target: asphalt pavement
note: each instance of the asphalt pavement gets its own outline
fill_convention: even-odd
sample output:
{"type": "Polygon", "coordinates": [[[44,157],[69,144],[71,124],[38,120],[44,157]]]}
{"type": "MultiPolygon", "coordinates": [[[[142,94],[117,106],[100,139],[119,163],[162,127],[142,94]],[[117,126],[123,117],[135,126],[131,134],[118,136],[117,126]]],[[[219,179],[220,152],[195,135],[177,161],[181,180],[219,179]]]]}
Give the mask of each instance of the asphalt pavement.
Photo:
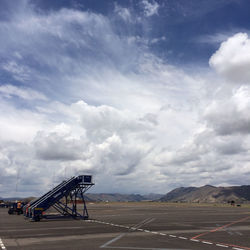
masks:
{"type": "Polygon", "coordinates": [[[103,249],[134,249],[155,250],[159,249],[164,250],[186,250],[191,249],[212,250],[233,249],[235,250],[246,249],[250,250],[250,209],[246,207],[237,207],[209,205],[205,206],[200,205],[156,203],[145,202],[137,203],[129,202],[127,203],[92,203],[88,204],[88,208],[90,219],[86,221],[82,220],[67,219],[43,220],[39,222],[32,222],[26,219],[21,215],[8,215],[6,208],[0,208],[0,250],[13,249],[84,249],[88,250],[103,249]]]}

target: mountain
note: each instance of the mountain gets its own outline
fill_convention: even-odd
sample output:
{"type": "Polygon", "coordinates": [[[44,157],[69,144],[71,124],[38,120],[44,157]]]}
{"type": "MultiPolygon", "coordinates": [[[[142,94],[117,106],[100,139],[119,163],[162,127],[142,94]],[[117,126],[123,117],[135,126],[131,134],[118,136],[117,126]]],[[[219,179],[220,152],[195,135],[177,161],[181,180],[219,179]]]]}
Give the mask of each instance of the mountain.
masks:
{"type": "MultiPolygon", "coordinates": [[[[84,195],[85,201],[92,202],[104,201],[115,202],[130,202],[149,201],[157,200],[163,196],[163,194],[153,194],[153,193],[145,195],[133,194],[128,194],[110,193],[85,193],[84,195]]],[[[33,197],[24,198],[16,197],[13,197],[9,198],[2,198],[2,199],[7,201],[12,200],[22,200],[29,201],[35,198],[33,197]]],[[[0,199],[1,201],[1,197],[0,199]]]]}
{"type": "Polygon", "coordinates": [[[147,194],[143,195],[144,199],[145,200],[154,201],[160,199],[163,195],[164,194],[160,194],[150,193],[151,194],[147,194]]]}
{"type": "Polygon", "coordinates": [[[221,203],[230,201],[234,200],[234,201],[239,203],[246,202],[250,202],[250,185],[239,186],[225,187],[216,187],[209,185],[198,187],[183,187],[177,188],[168,193],[158,200],[160,201],[177,202],[193,202],[210,203],[214,203],[216,202],[221,203]]]}
{"type": "Polygon", "coordinates": [[[140,201],[145,200],[145,197],[141,196],[143,195],[135,194],[125,194],[113,193],[107,194],[109,193],[101,193],[97,194],[91,193],[86,193],[84,196],[87,202],[88,201],[100,201],[119,202],[136,201],[140,201]]]}

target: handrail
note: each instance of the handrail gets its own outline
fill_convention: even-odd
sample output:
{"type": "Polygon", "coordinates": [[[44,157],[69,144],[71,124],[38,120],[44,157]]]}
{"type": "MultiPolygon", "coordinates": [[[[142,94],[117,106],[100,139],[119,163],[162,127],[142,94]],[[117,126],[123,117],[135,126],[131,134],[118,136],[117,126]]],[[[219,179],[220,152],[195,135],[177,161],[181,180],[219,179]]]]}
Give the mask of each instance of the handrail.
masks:
{"type": "Polygon", "coordinates": [[[45,194],[37,200],[28,208],[29,212],[34,209],[34,207],[38,205],[38,204],[42,202],[49,196],[50,196],[60,190],[60,188],[61,188],[73,180],[76,177],[71,177],[69,180],[61,182],[60,184],[45,194]]]}

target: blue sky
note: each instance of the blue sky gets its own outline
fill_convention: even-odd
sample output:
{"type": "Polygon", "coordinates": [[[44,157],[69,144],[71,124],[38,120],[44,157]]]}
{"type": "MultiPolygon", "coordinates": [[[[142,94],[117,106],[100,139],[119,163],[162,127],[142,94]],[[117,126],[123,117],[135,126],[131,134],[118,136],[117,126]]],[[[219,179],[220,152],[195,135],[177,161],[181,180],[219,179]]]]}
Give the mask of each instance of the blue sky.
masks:
{"type": "Polygon", "coordinates": [[[66,7],[88,11],[104,15],[114,21],[115,29],[121,36],[128,35],[140,36],[146,39],[158,39],[165,36],[165,40],[151,44],[150,49],[159,56],[172,63],[177,64],[189,64],[193,61],[206,64],[214,50],[218,48],[221,40],[215,41],[206,41],[207,37],[222,33],[226,36],[233,35],[235,31],[242,32],[248,30],[249,24],[249,1],[239,0],[240,1],[230,0],[209,1],[202,0],[176,1],[172,0],[162,1],[154,1],[160,6],[157,10],[157,15],[153,15],[143,23],[137,22],[130,24],[114,17],[114,8],[119,5],[122,8],[127,8],[136,16],[143,17],[144,7],[141,1],[100,1],[96,0],[92,1],[33,1],[44,11],[58,10],[66,7]]]}
{"type": "Polygon", "coordinates": [[[77,174],[93,174],[96,184],[93,192],[148,193],[152,192],[165,193],[176,187],[209,185],[240,185],[249,183],[250,85],[249,1],[240,0],[194,1],[175,0],[169,1],[146,0],[130,1],[46,1],[30,0],[10,1],[0,0],[0,190],[0,197],[38,195],[64,179],[77,174]]]}

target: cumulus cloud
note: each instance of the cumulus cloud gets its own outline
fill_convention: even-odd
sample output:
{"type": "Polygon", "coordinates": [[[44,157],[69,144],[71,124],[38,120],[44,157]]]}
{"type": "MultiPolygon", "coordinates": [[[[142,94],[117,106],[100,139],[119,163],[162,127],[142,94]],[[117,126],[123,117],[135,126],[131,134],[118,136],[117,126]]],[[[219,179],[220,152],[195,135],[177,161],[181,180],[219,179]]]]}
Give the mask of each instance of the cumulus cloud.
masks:
{"type": "Polygon", "coordinates": [[[207,107],[204,118],[208,121],[209,126],[213,127],[214,130],[220,135],[228,135],[237,133],[242,134],[250,134],[250,117],[249,113],[250,105],[250,91],[249,86],[243,86],[236,90],[232,97],[226,100],[220,100],[214,101],[211,105],[207,107]]]}
{"type": "Polygon", "coordinates": [[[50,181],[48,177],[48,173],[51,177],[51,169],[45,164],[40,163],[36,161],[33,157],[33,149],[29,143],[10,142],[1,142],[0,149],[1,149],[0,162],[0,177],[1,193],[6,197],[12,197],[18,195],[27,196],[31,195],[35,195],[41,192],[45,187],[49,187],[50,181]]]}
{"type": "Polygon", "coordinates": [[[161,153],[155,163],[161,167],[161,174],[164,175],[170,186],[176,187],[183,186],[183,182],[187,185],[200,186],[205,184],[220,185],[235,185],[239,184],[243,172],[248,172],[247,168],[248,166],[248,158],[249,145],[246,144],[249,139],[249,136],[218,136],[211,130],[204,128],[204,129],[189,139],[189,141],[184,144],[177,150],[166,150],[161,153]]]}
{"type": "MultiPolygon", "coordinates": [[[[121,33],[115,22],[119,19],[122,25],[138,25],[129,21],[136,18],[130,9],[115,5],[113,18],[96,13],[65,8],[48,12],[44,11],[36,11],[37,5],[22,1],[17,11],[11,12],[4,22],[0,21],[0,36],[6,38],[0,41],[0,53],[1,57],[0,70],[8,80],[0,83],[0,175],[1,195],[11,194],[16,195],[12,187],[17,184],[20,195],[32,194],[37,195],[43,192],[43,185],[51,187],[63,179],[73,175],[89,173],[94,175],[97,192],[151,192],[152,188],[157,192],[165,192],[174,187],[186,185],[223,184],[237,184],[243,172],[245,181],[250,180],[246,175],[249,171],[249,117],[248,113],[250,92],[247,85],[225,91],[220,81],[205,70],[188,73],[160,59],[150,51],[149,45],[163,41],[166,37],[151,39],[129,32],[143,27],[147,28],[147,22],[143,23],[146,18],[158,14],[159,4],[155,1],[143,1],[144,15],[140,20],[140,27],[127,26],[126,32],[121,33]]],[[[222,43],[221,47],[211,59],[210,63],[218,72],[217,55],[225,55],[222,43]]],[[[229,74],[226,69],[222,74],[229,74]]],[[[229,44],[230,39],[223,44],[229,44]]]]}
{"type": "Polygon", "coordinates": [[[210,58],[209,62],[210,66],[216,70],[220,74],[229,80],[238,83],[250,83],[250,74],[249,70],[250,64],[250,41],[246,33],[238,33],[233,36],[229,38],[224,42],[221,45],[214,55],[210,58]]]}
{"type": "Polygon", "coordinates": [[[86,150],[86,146],[83,140],[75,139],[74,137],[73,139],[71,135],[62,135],[57,133],[53,133],[45,134],[43,132],[39,132],[34,140],[34,146],[36,150],[36,154],[39,159],[46,160],[52,160],[65,161],[81,159],[83,157],[81,153],[82,152],[86,150]]]}

